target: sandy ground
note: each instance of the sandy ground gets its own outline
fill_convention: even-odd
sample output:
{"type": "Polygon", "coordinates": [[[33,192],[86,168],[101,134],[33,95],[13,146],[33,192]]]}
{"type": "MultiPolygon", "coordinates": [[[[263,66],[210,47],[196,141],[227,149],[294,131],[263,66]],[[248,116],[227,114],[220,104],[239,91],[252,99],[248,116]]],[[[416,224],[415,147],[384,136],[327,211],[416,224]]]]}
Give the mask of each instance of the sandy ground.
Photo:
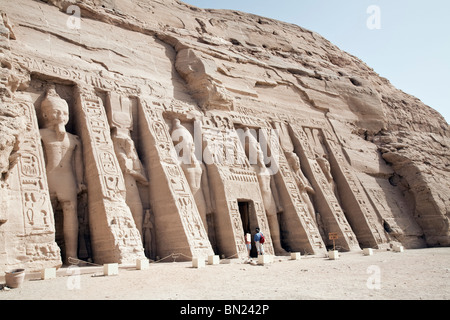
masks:
{"type": "Polygon", "coordinates": [[[58,270],[57,278],[42,281],[39,274],[28,274],[21,288],[9,289],[4,287],[4,277],[0,277],[0,300],[94,300],[108,300],[112,299],[129,300],[302,300],[356,300],[412,300],[450,300],[450,248],[431,248],[429,249],[407,250],[401,253],[375,250],[373,256],[365,256],[360,252],[342,253],[339,260],[330,260],[326,257],[302,256],[301,260],[294,261],[286,257],[275,257],[274,262],[267,265],[253,265],[236,260],[200,268],[193,268],[191,262],[171,262],[151,263],[148,270],[137,270],[133,267],[121,267],[117,276],[104,276],[102,267],[83,267],[79,276],[72,269],[62,268],[58,270]]]}

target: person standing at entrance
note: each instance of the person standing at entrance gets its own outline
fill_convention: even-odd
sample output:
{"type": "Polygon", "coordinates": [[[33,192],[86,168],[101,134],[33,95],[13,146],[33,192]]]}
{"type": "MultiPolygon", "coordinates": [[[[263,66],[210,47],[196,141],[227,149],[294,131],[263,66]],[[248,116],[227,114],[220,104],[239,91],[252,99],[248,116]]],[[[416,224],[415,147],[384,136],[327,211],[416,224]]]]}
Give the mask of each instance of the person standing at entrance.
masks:
{"type": "Polygon", "coordinates": [[[245,241],[248,253],[248,257],[250,260],[251,256],[251,235],[250,233],[246,233],[245,236],[245,241]]]}
{"type": "Polygon", "coordinates": [[[256,233],[254,237],[254,240],[258,255],[263,255],[264,253],[263,242],[264,244],[264,237],[262,233],[259,228],[256,228],[256,233]]]}

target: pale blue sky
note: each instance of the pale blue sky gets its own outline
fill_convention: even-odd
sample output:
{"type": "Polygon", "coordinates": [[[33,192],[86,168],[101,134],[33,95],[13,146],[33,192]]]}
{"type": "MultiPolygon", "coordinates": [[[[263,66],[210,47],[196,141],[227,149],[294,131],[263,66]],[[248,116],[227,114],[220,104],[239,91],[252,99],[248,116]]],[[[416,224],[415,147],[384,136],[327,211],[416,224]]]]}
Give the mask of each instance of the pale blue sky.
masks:
{"type": "Polygon", "coordinates": [[[221,0],[184,0],[184,2],[203,8],[230,9],[247,12],[295,24],[316,32],[323,36],[343,50],[359,58],[399,89],[416,97],[442,114],[450,124],[450,0],[444,0],[316,0],[221,0]],[[366,22],[372,15],[366,11],[371,4],[380,8],[380,29],[369,29],[366,22]]]}

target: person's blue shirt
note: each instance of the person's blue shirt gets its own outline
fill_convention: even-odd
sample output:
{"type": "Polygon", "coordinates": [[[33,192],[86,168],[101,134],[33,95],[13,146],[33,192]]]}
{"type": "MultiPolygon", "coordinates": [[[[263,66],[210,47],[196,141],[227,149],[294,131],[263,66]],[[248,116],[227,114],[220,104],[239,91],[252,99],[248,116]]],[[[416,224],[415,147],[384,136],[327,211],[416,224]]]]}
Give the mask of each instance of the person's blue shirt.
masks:
{"type": "Polygon", "coordinates": [[[255,242],[259,242],[261,238],[262,233],[260,232],[259,232],[255,234],[254,239],[255,242]]]}

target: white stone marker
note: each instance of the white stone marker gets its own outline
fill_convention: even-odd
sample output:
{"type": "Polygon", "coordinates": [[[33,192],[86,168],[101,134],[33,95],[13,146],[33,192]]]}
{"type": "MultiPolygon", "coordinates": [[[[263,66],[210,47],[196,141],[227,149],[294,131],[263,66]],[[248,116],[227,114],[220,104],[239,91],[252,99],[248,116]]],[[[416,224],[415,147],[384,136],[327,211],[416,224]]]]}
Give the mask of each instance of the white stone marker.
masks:
{"type": "Polygon", "coordinates": [[[290,256],[291,258],[291,260],[300,260],[301,258],[301,253],[297,252],[291,252],[290,256]]]}
{"type": "Polygon", "coordinates": [[[263,265],[273,262],[273,257],[271,255],[267,255],[265,254],[263,255],[258,255],[258,263],[259,265],[263,265]]]}
{"type": "Polygon", "coordinates": [[[193,257],[192,260],[192,266],[195,268],[201,268],[205,267],[205,261],[204,257],[193,257]]]}
{"type": "Polygon", "coordinates": [[[118,274],[118,269],[119,271],[118,263],[113,263],[109,264],[104,264],[103,267],[103,271],[105,276],[119,275],[118,274]]]}
{"type": "Polygon", "coordinates": [[[149,269],[149,260],[147,259],[137,259],[136,262],[136,266],[137,270],[144,270],[149,269]]]}
{"type": "Polygon", "coordinates": [[[397,252],[402,252],[404,251],[404,247],[400,245],[395,245],[393,248],[394,251],[397,252]]]}
{"type": "Polygon", "coordinates": [[[328,255],[330,260],[335,260],[339,259],[339,252],[336,250],[330,250],[332,251],[328,251],[328,255]]]}
{"type": "Polygon", "coordinates": [[[216,265],[220,263],[220,257],[217,255],[211,255],[209,256],[208,257],[208,265],[216,265]]]}
{"type": "Polygon", "coordinates": [[[363,254],[366,256],[372,256],[373,254],[373,249],[371,248],[364,248],[363,250],[363,254]]]}
{"type": "Polygon", "coordinates": [[[41,280],[45,280],[52,279],[56,278],[56,268],[46,268],[42,270],[41,271],[41,280]]]}

